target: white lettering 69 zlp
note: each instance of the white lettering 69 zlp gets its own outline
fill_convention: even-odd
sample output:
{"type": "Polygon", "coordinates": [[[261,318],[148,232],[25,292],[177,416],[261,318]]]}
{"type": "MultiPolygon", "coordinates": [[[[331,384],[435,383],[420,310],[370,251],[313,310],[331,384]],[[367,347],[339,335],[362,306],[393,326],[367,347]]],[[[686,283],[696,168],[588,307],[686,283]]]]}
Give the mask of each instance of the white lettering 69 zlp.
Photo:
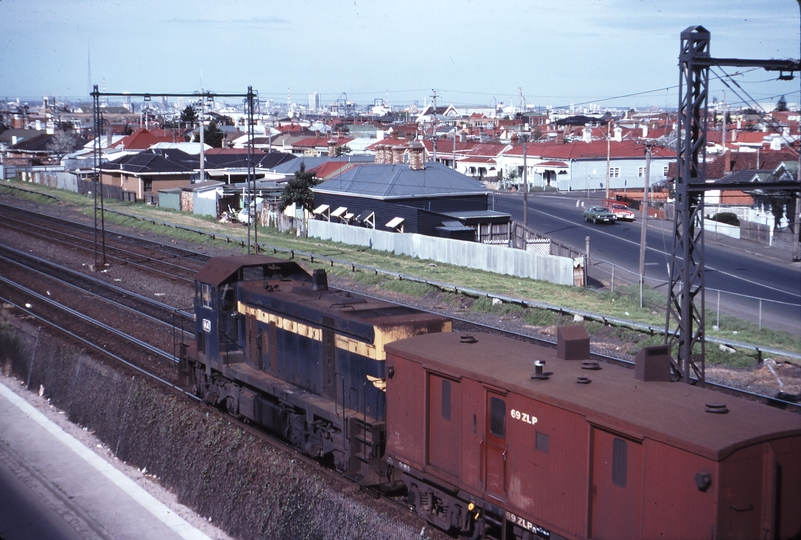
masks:
{"type": "Polygon", "coordinates": [[[513,409],[510,410],[511,418],[533,425],[536,424],[538,420],[535,416],[513,409]]]}

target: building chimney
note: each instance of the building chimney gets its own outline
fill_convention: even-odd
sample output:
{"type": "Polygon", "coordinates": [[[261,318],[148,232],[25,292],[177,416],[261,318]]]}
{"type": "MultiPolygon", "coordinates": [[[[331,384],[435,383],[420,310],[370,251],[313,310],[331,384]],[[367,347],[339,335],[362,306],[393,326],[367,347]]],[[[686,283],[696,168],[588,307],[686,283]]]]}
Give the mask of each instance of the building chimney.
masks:
{"type": "Polygon", "coordinates": [[[328,151],[328,157],[336,157],[336,148],[337,144],[335,140],[331,139],[327,141],[328,151]]]}
{"type": "Polygon", "coordinates": [[[614,127],[614,140],[617,142],[622,142],[622,128],[618,127],[614,127]]]}
{"type": "Polygon", "coordinates": [[[374,149],[375,153],[374,162],[376,164],[381,164],[382,160],[383,144],[377,144],[374,149]]]}
{"type": "Polygon", "coordinates": [[[640,127],[642,127],[642,138],[647,138],[648,136],[649,128],[648,124],[644,124],[640,127]]]}
{"type": "Polygon", "coordinates": [[[420,141],[415,141],[408,144],[409,159],[409,165],[412,170],[422,170],[425,168],[423,159],[424,151],[424,146],[420,141]]]}
{"type": "Polygon", "coordinates": [[[724,158],[724,173],[727,174],[731,172],[731,157],[729,149],[724,149],[723,160],[724,158]]]}
{"type": "Polygon", "coordinates": [[[592,140],[592,133],[591,128],[587,125],[585,125],[582,132],[583,140],[586,143],[590,143],[592,140]]]}
{"type": "Polygon", "coordinates": [[[405,147],[401,145],[396,145],[391,148],[392,157],[390,161],[394,164],[403,164],[404,162],[405,147]]]}

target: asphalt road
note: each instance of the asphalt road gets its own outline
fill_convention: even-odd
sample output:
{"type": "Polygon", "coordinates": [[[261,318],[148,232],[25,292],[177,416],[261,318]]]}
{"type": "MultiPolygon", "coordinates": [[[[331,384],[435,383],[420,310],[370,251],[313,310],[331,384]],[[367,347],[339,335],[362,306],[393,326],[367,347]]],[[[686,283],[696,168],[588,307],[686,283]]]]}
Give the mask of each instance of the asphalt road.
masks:
{"type": "MultiPolygon", "coordinates": [[[[734,312],[755,321],[761,318],[764,325],[793,332],[801,330],[801,263],[792,263],[789,252],[766,248],[750,241],[719,237],[707,231],[705,235],[705,281],[707,310],[717,310],[720,293],[720,312],[734,312]]],[[[552,194],[532,193],[528,195],[528,226],[546,236],[585,252],[585,238],[590,237],[591,273],[603,274],[609,280],[610,263],[617,266],[615,280],[636,283],[639,269],[641,224],[639,214],[635,222],[619,222],[613,225],[585,223],[582,217],[583,207],[601,204],[597,195],[589,198],[578,191],[567,194],[552,194]]],[[[668,282],[673,240],[673,222],[649,219],[646,237],[645,274],[647,282],[659,288],[658,282],[668,282]]],[[[490,202],[495,210],[509,213],[517,221],[523,222],[523,197],[521,193],[496,193],[490,202]]],[[[706,321],[710,326],[717,321],[706,321]]]]}

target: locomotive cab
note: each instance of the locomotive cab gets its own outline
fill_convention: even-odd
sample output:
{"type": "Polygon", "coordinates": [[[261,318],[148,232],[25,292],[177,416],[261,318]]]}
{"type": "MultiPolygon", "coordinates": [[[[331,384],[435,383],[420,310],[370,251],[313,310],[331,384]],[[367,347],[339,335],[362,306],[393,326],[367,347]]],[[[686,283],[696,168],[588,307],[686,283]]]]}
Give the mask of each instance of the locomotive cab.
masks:
{"type": "Polygon", "coordinates": [[[311,277],[296,263],[266,256],[249,255],[228,257],[213,258],[198,273],[195,280],[194,312],[195,316],[194,328],[195,346],[184,344],[183,349],[187,352],[182,353],[179,382],[184,387],[194,386],[192,372],[185,360],[190,356],[206,367],[206,372],[209,376],[213,370],[220,370],[221,366],[242,361],[243,353],[239,340],[239,314],[237,310],[238,283],[276,277],[310,282],[311,277]]]}

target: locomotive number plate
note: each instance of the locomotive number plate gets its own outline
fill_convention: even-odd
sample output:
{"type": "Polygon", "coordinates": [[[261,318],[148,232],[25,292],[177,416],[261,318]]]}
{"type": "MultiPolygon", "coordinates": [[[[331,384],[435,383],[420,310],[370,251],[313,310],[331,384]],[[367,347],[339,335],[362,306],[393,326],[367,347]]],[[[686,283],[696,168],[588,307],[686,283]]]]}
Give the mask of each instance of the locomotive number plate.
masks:
{"type": "Polygon", "coordinates": [[[511,409],[510,413],[512,418],[519,421],[533,425],[537,423],[538,421],[537,417],[522,412],[514,409],[511,409]]]}
{"type": "Polygon", "coordinates": [[[208,319],[203,319],[202,322],[202,327],[204,332],[209,333],[211,330],[211,321],[208,319]]]}

